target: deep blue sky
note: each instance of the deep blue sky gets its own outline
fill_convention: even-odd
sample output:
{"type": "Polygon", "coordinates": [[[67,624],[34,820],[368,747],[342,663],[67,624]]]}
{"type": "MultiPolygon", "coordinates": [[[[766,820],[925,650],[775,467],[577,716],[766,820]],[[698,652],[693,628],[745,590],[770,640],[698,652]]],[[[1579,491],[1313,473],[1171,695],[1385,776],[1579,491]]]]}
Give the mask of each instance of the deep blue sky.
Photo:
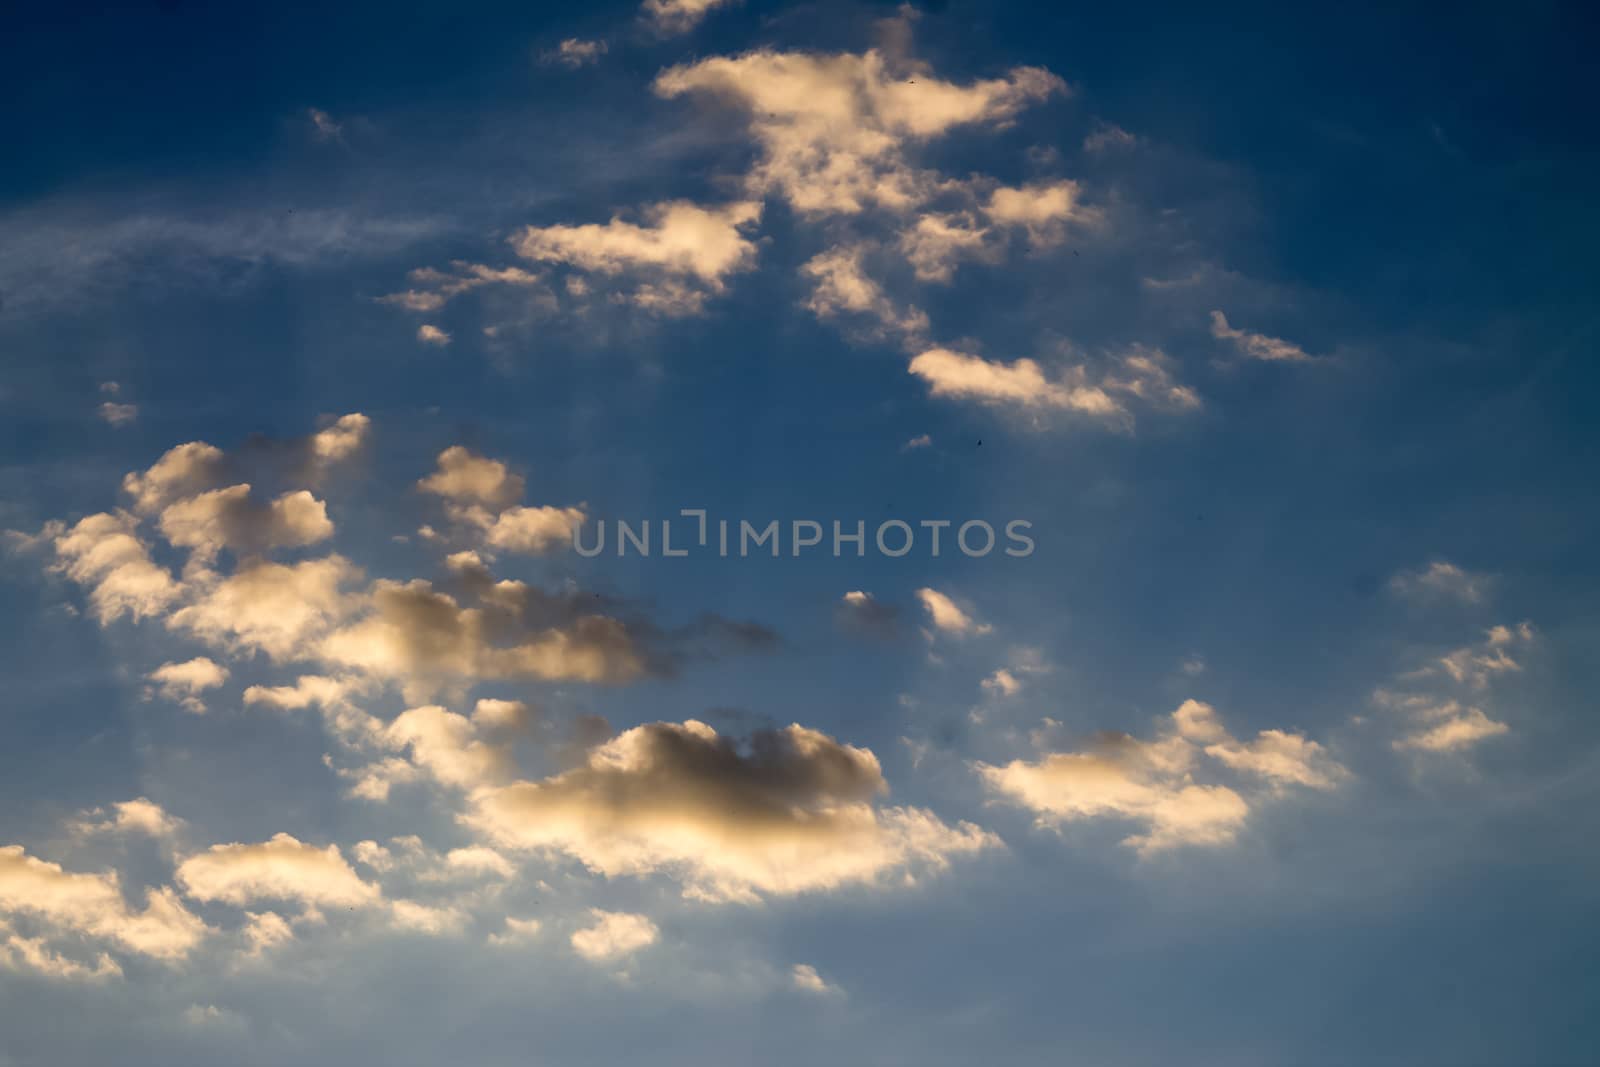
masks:
{"type": "MultiPolygon", "coordinates": [[[[669,35],[627,5],[261,6],[173,2],[8,11],[0,51],[7,151],[0,172],[0,530],[15,531],[0,567],[0,846],[109,879],[136,912],[146,887],[174,886],[211,931],[180,960],[158,960],[81,917],[43,912],[0,865],[0,1066],[79,1063],[604,1063],[943,1064],[1579,1064],[1592,1062],[1596,891],[1597,440],[1594,14],[1583,5],[1114,6],[927,4],[896,59],[891,4],[736,4],[669,35]],[[517,851],[461,822],[477,801],[414,766],[386,803],[351,796],[349,771],[376,757],[317,716],[245,703],[244,689],[345,672],[380,725],[424,702],[466,715],[480,696],[528,701],[541,724],[514,743],[520,780],[579,766],[594,715],[619,732],[698,719],[756,746],[733,749],[763,797],[802,789],[752,754],[791,722],[876,754],[890,792],[867,802],[879,821],[897,804],[994,835],[991,847],[792,893],[758,883],[755,904],[686,899],[709,853],[605,874],[582,848],[517,851]],[[169,621],[218,582],[145,511],[137,535],[185,592],[148,619],[101,619],[61,537],[84,516],[135,508],[121,478],[191,440],[217,445],[260,500],[302,486],[326,503],[335,533],[276,553],[288,563],[339,553],[363,569],[333,629],[367,618],[371,580],[427,580],[466,603],[476,593],[443,557],[472,547],[503,577],[591,599],[673,667],[615,684],[474,670],[424,693],[420,659],[389,675],[316,650],[279,657],[169,621]],[[663,68],[752,52],[859,55],[876,46],[906,67],[883,85],[970,84],[1046,67],[1070,88],[895,147],[895,164],[951,183],[910,208],[809,213],[782,187],[758,183],[760,111],[650,88],[663,68]],[[691,506],[734,520],[1030,519],[1032,557],[669,559],[498,551],[416,483],[456,444],[526,477],[521,505],[584,506],[589,519],[666,519],[691,506]],[[276,890],[244,903],[204,896],[184,862],[282,832],[319,849],[417,835],[431,852],[493,844],[515,868],[490,890],[356,864],[384,898],[462,908],[464,926],[428,937],[383,916],[276,890]],[[633,287],[700,280],[636,259],[610,270],[516,255],[508,238],[625,218],[672,199],[713,208],[743,198],[763,204],[745,264],[720,276],[686,314],[652,313],[633,287]],[[1250,816],[1218,839],[1136,851],[1153,809],[1047,810],[993,785],[982,770],[1105,757],[1162,804],[1187,786],[1243,796],[1250,816]],[[1102,419],[1033,399],[939,395],[906,360],[935,347],[1110,390],[1126,417],[1102,419]],[[1195,745],[1181,773],[1149,764],[1188,699],[1214,706],[1236,753],[1279,733],[1311,743],[1321,786],[1253,773],[1195,745]],[[855,248],[889,306],[927,312],[921,331],[815,310],[807,263],[855,248]],[[940,211],[983,223],[986,243],[943,282],[913,277],[900,240],[940,211]],[[550,272],[537,286],[485,285],[421,313],[381,299],[454,262],[550,272]],[[984,208],[991,190],[1070,182],[1088,213],[1027,231],[984,208]],[[359,453],[313,478],[281,459],[334,415],[371,419],[359,453]],[[593,963],[569,939],[595,909],[650,917],[655,943],[593,963]],[[1117,388],[1129,352],[1148,352],[1198,400],[1180,411],[1117,388]],[[201,655],[228,669],[196,716],[149,674],[201,655]],[[185,822],[170,835],[79,828],[138,796],[185,822]],[[249,956],[243,916],[269,909],[295,921],[294,941],[249,956]],[[121,977],[54,975],[7,936],[89,966],[108,951],[121,977]],[[918,590],[946,593],[972,618],[969,633],[938,627],[918,590]],[[1494,723],[1468,743],[1411,744],[1430,724],[1494,723]],[[570,69],[547,57],[565,39],[606,42],[596,61],[570,69]],[[1244,337],[1293,345],[1303,360],[1250,359],[1244,337]],[[539,918],[538,936],[492,945],[507,916],[539,918]],[[1427,712],[1386,705],[1381,690],[1426,698],[1427,712]],[[718,620],[758,624],[766,640],[742,641],[718,620]],[[877,602],[869,619],[841,599],[859,589],[877,602]]],[[[214,561],[221,576],[250,564],[239,540],[214,561]]],[[[650,815],[622,810],[587,847],[650,815]]],[[[755,830],[728,811],[730,855],[755,830]]],[[[684,791],[722,780],[701,765],[684,791]]]]}

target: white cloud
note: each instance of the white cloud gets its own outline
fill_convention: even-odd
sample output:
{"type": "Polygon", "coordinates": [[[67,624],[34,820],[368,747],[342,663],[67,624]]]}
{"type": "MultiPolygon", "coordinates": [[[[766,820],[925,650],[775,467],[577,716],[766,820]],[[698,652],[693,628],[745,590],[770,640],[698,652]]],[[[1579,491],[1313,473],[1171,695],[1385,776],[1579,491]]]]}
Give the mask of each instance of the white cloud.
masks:
{"type": "Polygon", "coordinates": [[[654,723],[630,729],[590,751],[582,766],[555,776],[477,792],[468,822],[501,845],[573,856],[594,871],[608,876],[670,873],[686,882],[686,895],[714,901],[753,901],[764,895],[788,895],[878,881],[893,871],[908,877],[913,866],[942,869],[950,856],[993,846],[999,842],[971,825],[947,826],[928,811],[912,808],[879,808],[872,801],[887,789],[874,754],[797,725],[758,734],[745,747],[692,719],[683,723],[654,723]]]}
{"type": "Polygon", "coordinates": [[[684,33],[694,28],[714,9],[730,5],[737,0],[644,0],[641,6],[641,16],[664,36],[684,33]]]}
{"type": "Polygon", "coordinates": [[[489,935],[488,942],[492,945],[510,945],[532,940],[542,931],[542,923],[537,919],[507,916],[504,921],[504,928],[502,932],[489,935]]]}
{"type": "Polygon", "coordinates": [[[100,404],[97,410],[100,418],[110,425],[119,427],[131,424],[137,419],[139,412],[138,406],[130,403],[120,403],[107,401],[100,404]]]}
{"type": "Polygon", "coordinates": [[[228,670],[207,657],[197,657],[188,661],[164,663],[146,677],[156,685],[161,697],[178,703],[187,710],[199,714],[207,711],[200,694],[224,684],[229,676],[228,670]]]}
{"type": "Polygon", "coordinates": [[[593,907],[589,912],[593,925],[574,932],[569,940],[573,948],[583,958],[597,962],[604,962],[631,955],[656,942],[660,931],[647,916],[632,913],[610,912],[593,907]]]}
{"type": "Polygon", "coordinates": [[[513,249],[525,259],[553,263],[604,276],[625,276],[636,281],[636,288],[625,297],[644,308],[668,314],[684,314],[699,311],[706,295],[723,292],[728,276],[752,268],[758,248],[745,232],[761,217],[760,201],[743,201],[710,208],[681,200],[653,204],[643,210],[644,226],[615,216],[605,224],[557,225],[525,228],[511,238],[513,249]]]}
{"type": "Polygon", "coordinates": [[[0,914],[21,914],[35,917],[57,930],[110,940],[132,952],[168,961],[186,957],[209,931],[203,922],[186,909],[169,887],[147,890],[145,910],[133,911],[125,903],[116,874],[67,873],[60,865],[27,855],[20,845],[0,847],[0,914]]]}
{"type": "Polygon", "coordinates": [[[282,832],[265,842],[218,844],[181,862],[175,876],[188,895],[203,902],[220,902],[242,906],[265,900],[298,902],[306,907],[365,907],[376,903],[381,895],[377,886],[363,882],[334,845],[319,849],[282,832]]]}
{"type": "Polygon", "coordinates": [[[915,170],[905,158],[909,148],[962,126],[1001,125],[1027,106],[1066,89],[1061,79],[1039,68],[1017,68],[1004,77],[959,85],[938,79],[919,64],[895,64],[878,52],[825,55],[760,50],[736,57],[714,57],[664,70],[655,81],[655,92],[668,98],[698,93],[730,102],[741,109],[762,154],[747,180],[755,194],[779,193],[801,214],[854,214],[872,205],[902,212],[924,202],[941,184],[939,177],[915,170]]]}
{"type": "Polygon", "coordinates": [[[608,44],[602,40],[587,40],[576,38],[568,38],[561,41],[555,49],[545,52],[541,56],[541,62],[550,65],[559,65],[575,70],[598,62],[608,51],[608,44]]]}
{"type": "Polygon", "coordinates": [[[989,633],[993,629],[990,625],[976,621],[947,595],[932,588],[917,589],[916,595],[929,616],[931,623],[940,631],[960,636],[989,633]]]}
{"type": "Polygon", "coordinates": [[[889,299],[877,282],[864,271],[863,260],[867,250],[863,244],[833,248],[814,256],[801,267],[801,274],[812,282],[813,287],[805,305],[820,319],[827,320],[844,315],[862,316],[874,322],[879,333],[898,335],[908,339],[915,339],[926,333],[929,327],[927,315],[915,307],[900,308],[889,299]]]}
{"type": "Polygon", "coordinates": [[[304,490],[286,492],[268,503],[252,498],[250,484],[241,484],[209,491],[174,502],[161,511],[158,524],[163,535],[173,546],[191,548],[203,558],[213,557],[224,548],[243,554],[254,554],[281,547],[303,547],[331,538],[335,528],[328,518],[325,504],[304,490]]]}
{"type": "Polygon", "coordinates": [[[420,489],[459,505],[481,505],[499,510],[515,502],[523,495],[525,483],[521,476],[512,474],[503,462],[479,455],[458,444],[442,451],[437,458],[437,470],[417,483],[420,489]]]}
{"type": "Polygon", "coordinates": [[[90,587],[90,604],[97,619],[104,625],[126,614],[137,620],[162,613],[182,595],[182,586],[163,568],[154,563],[144,542],[137,535],[137,520],[124,512],[91,514],[69,529],[47,528],[47,535],[52,535],[59,568],[77,583],[90,587]]]}
{"type": "Polygon", "coordinates": [[[1062,381],[1048,380],[1039,365],[1031,359],[1020,359],[1012,363],[995,362],[943,348],[931,348],[916,356],[910,363],[911,373],[927,382],[932,395],[978,400],[982,402],[1068,410],[1100,417],[1121,415],[1126,409],[1103,389],[1083,382],[1081,372],[1068,374],[1062,381]]]}
{"type": "Polygon", "coordinates": [[[418,327],[416,335],[419,342],[440,347],[447,346],[452,342],[451,334],[444,330],[432,324],[423,324],[418,327]]]}
{"type": "Polygon", "coordinates": [[[170,838],[177,834],[182,825],[182,820],[170,815],[158,804],[143,796],[131,800],[114,803],[109,814],[98,808],[85,813],[76,826],[80,833],[140,834],[156,838],[170,838]]]}
{"type": "Polygon", "coordinates": [[[1253,359],[1276,362],[1295,362],[1308,361],[1313,358],[1297,345],[1281,339],[1232,327],[1222,311],[1214,309],[1211,313],[1211,332],[1213,337],[1230,342],[1241,354],[1253,359]]]}
{"type": "Polygon", "coordinates": [[[257,561],[208,586],[194,601],[172,614],[167,625],[189,632],[213,646],[248,651],[259,650],[278,662],[307,658],[314,651],[315,641],[355,606],[343,586],[361,573],[341,556],[331,556],[292,564],[257,561]]]}
{"type": "Polygon", "coordinates": [[[1124,734],[1107,735],[1084,751],[1046,752],[1038,760],[1015,760],[1001,767],[977,762],[974,766],[982,781],[995,794],[1032,812],[1040,826],[1058,828],[1067,821],[1112,818],[1144,824],[1144,831],[1128,836],[1123,843],[1144,855],[1179,846],[1216,846],[1231,843],[1247,820],[1252,805],[1235,787],[1195,780],[1202,755],[1277,792],[1291,785],[1323,790],[1334,788],[1349,775],[1318,743],[1278,730],[1264,730],[1252,742],[1240,742],[1226,731],[1211,706],[1191,699],[1173,712],[1154,741],[1142,741],[1124,734]]]}
{"type": "Polygon", "coordinates": [[[791,984],[795,989],[810,994],[826,996],[842,996],[842,990],[823,979],[814,966],[807,964],[795,964],[790,971],[791,984]]]}

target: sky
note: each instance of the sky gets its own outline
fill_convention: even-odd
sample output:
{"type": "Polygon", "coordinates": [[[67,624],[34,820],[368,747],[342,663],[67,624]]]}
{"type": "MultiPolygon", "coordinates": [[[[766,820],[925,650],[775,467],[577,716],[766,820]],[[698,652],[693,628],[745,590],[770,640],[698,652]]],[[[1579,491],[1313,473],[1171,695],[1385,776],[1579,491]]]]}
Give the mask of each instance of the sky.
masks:
{"type": "Polygon", "coordinates": [[[1600,764],[1595,270],[1593,14],[1577,4],[1378,7],[675,1],[570,5],[211,5],[38,5],[8,15],[0,61],[8,149],[0,198],[0,1067],[91,1064],[1236,1065],[1563,1065],[1593,1063],[1600,764]]]}

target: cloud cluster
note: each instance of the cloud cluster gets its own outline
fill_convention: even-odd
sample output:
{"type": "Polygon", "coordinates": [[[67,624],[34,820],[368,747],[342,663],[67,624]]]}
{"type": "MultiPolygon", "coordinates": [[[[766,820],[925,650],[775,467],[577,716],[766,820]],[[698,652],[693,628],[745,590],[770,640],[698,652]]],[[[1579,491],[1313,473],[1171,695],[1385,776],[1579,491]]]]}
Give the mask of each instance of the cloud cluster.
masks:
{"type": "Polygon", "coordinates": [[[1253,800],[1229,785],[1196,780],[1206,760],[1271,796],[1292,786],[1328,791],[1346,779],[1349,773],[1318,743],[1282,730],[1262,730],[1252,741],[1237,740],[1225,729],[1211,706],[1191,699],[1172,713],[1155,739],[1146,742],[1124,734],[1106,734],[1086,750],[1045,752],[1037,760],[1016,760],[1004,765],[974,764],[981,781],[998,798],[1033,812],[1039,825],[1056,828],[1070,821],[1110,818],[1142,824],[1145,829],[1126,838],[1123,843],[1146,855],[1179,846],[1222,846],[1233,841],[1251,814],[1253,800]]]}
{"type": "MultiPolygon", "coordinates": [[[[1481,641],[1446,652],[1430,663],[1400,676],[1394,685],[1376,690],[1373,703],[1399,717],[1405,732],[1391,743],[1397,750],[1427,753],[1462,752],[1485,740],[1510,733],[1510,727],[1483,710],[1489,687],[1496,678],[1523,670],[1519,656],[1537,640],[1531,623],[1523,622],[1514,626],[1498,625],[1487,630],[1481,641]]],[[[1461,583],[1453,576],[1447,576],[1450,590],[1457,590],[1461,583]]]]}
{"type": "Polygon", "coordinates": [[[745,901],[877,882],[895,871],[909,878],[916,867],[942,868],[953,855],[992,847],[998,841],[969,823],[950,827],[926,810],[906,807],[879,807],[874,800],[887,789],[874,754],[798,725],[757,733],[743,746],[699,721],[636,726],[590,751],[583,765],[553,777],[479,791],[468,821],[502,846],[564,854],[607,876],[667,873],[684,881],[686,894],[703,899],[745,901]]]}

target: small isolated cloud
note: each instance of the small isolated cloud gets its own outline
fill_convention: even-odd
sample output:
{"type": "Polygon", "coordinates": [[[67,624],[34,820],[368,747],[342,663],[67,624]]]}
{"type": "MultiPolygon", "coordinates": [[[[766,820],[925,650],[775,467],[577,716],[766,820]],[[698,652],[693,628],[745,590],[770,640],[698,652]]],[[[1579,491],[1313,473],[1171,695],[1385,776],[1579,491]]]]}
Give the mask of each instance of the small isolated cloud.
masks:
{"type": "Polygon", "coordinates": [[[794,989],[809,994],[823,996],[842,996],[843,992],[839,987],[826,981],[818,972],[814,966],[807,964],[795,964],[790,973],[791,984],[794,989]]]}
{"type": "Polygon", "coordinates": [[[867,591],[855,590],[843,594],[837,609],[837,621],[845,628],[879,636],[893,635],[897,627],[899,612],[895,605],[883,603],[867,591]]]}
{"type": "Polygon", "coordinates": [[[166,663],[150,673],[147,677],[161,697],[180,704],[185,710],[201,715],[207,710],[201,695],[206,691],[223,685],[230,675],[227,669],[206,657],[197,657],[188,661],[166,663]]]}
{"type": "Polygon", "coordinates": [[[526,483],[521,476],[513,474],[503,462],[479,455],[458,444],[442,451],[437,458],[435,471],[418,482],[418,489],[460,505],[480,505],[497,510],[513,503],[523,495],[526,483]]]}
{"type": "Polygon", "coordinates": [[[343,124],[336,121],[325,111],[315,107],[307,108],[306,116],[311,126],[312,135],[316,140],[325,142],[342,140],[343,132],[343,124]]]}
{"type": "Polygon", "coordinates": [[[1451,599],[1464,603],[1473,604],[1483,600],[1490,581],[1488,576],[1467,571],[1446,560],[1434,560],[1421,570],[1402,572],[1391,578],[1390,589],[1399,595],[1420,599],[1451,599]]]}
{"type": "Polygon", "coordinates": [[[97,410],[100,418],[107,423],[115,427],[130,425],[137,419],[139,412],[138,406],[131,403],[122,403],[107,401],[100,404],[97,410]]]}
{"type": "Polygon", "coordinates": [[[561,41],[557,47],[541,54],[541,62],[547,65],[558,65],[574,70],[596,63],[608,52],[608,44],[602,40],[587,40],[576,38],[568,38],[561,41]]]}
{"type": "Polygon", "coordinates": [[[911,451],[930,447],[934,444],[933,439],[930,434],[922,434],[911,438],[904,443],[901,447],[901,451],[911,451]]]}
{"type": "Polygon", "coordinates": [[[1016,695],[1022,688],[1022,683],[1011,669],[1000,668],[981,681],[981,685],[984,690],[1007,697],[1016,695]]]}
{"type": "Polygon", "coordinates": [[[1108,734],[1082,751],[1048,751],[1036,760],[1016,760],[1003,766],[973,765],[985,786],[1002,799],[1031,811],[1040,827],[1059,829],[1066,822],[1105,818],[1141,823],[1145,829],[1124,839],[1122,843],[1146,855],[1179,846],[1217,846],[1232,843],[1250,815],[1253,803],[1239,790],[1254,784],[1258,795],[1275,796],[1292,787],[1331,790],[1350,776],[1318,743],[1282,730],[1263,730],[1252,741],[1237,740],[1224,728],[1211,705],[1190,699],[1170,715],[1153,741],[1143,741],[1124,734],[1108,734]],[[1207,767],[1234,772],[1237,786],[1199,781],[1195,775],[1207,767]]]}
{"type": "Polygon", "coordinates": [[[1095,155],[1102,155],[1135,147],[1140,143],[1140,138],[1117,125],[1105,122],[1097,122],[1093,130],[1084,138],[1083,147],[1085,151],[1095,155]]]}
{"type": "Polygon", "coordinates": [[[569,940],[575,952],[586,959],[596,962],[606,962],[629,956],[656,942],[659,935],[658,928],[647,916],[633,913],[610,912],[597,908],[590,908],[589,915],[594,924],[574,932],[569,940]]]}
{"type": "Polygon", "coordinates": [[[960,636],[989,634],[993,627],[974,619],[947,595],[932,588],[923,588],[916,591],[918,599],[928,614],[931,624],[940,632],[960,636]]]}
{"type": "Polygon", "coordinates": [[[83,833],[128,835],[141,834],[160,839],[174,837],[183,825],[182,820],[170,815],[158,804],[143,796],[113,804],[109,812],[98,808],[84,813],[77,825],[78,831],[83,833]]]}
{"type": "Polygon", "coordinates": [[[644,0],[640,10],[643,19],[664,37],[688,32],[698,25],[712,10],[733,4],[738,0],[644,0]]]}
{"type": "Polygon", "coordinates": [[[418,341],[425,344],[441,347],[448,346],[452,340],[451,335],[446,331],[432,324],[423,324],[418,327],[416,336],[418,341]]]}
{"type": "Polygon", "coordinates": [[[1266,335],[1232,327],[1222,311],[1214,309],[1211,314],[1211,336],[1229,343],[1243,355],[1252,359],[1273,362],[1300,362],[1309,361],[1313,358],[1300,347],[1290,342],[1266,335]]]}
{"type": "Polygon", "coordinates": [[[926,314],[914,307],[900,307],[891,301],[876,281],[865,272],[863,261],[868,247],[859,244],[834,248],[818,254],[802,265],[800,272],[813,286],[805,305],[820,319],[853,318],[866,321],[874,336],[893,336],[908,340],[922,337],[930,326],[926,314]]]}

